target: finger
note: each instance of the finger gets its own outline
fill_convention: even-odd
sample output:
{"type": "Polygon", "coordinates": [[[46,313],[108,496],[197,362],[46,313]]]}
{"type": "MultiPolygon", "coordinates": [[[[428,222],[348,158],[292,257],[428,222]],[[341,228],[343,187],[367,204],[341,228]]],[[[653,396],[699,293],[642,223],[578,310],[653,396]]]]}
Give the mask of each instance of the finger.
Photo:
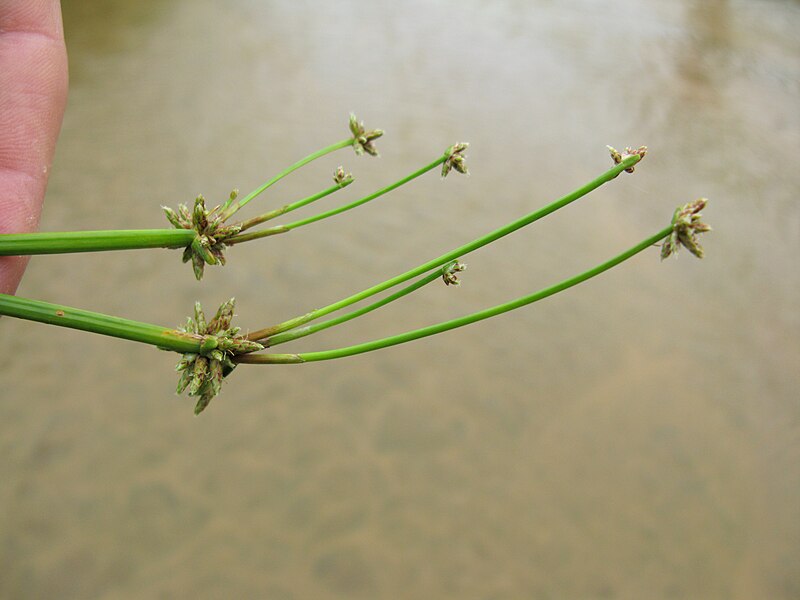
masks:
{"type": "MultiPolygon", "coordinates": [[[[56,0],[0,0],[0,233],[34,231],[37,227],[48,176],[65,106],[67,87],[67,62],[61,18],[60,3],[56,0]]],[[[20,257],[0,258],[0,292],[10,293],[15,290],[26,262],[20,257]]]]}

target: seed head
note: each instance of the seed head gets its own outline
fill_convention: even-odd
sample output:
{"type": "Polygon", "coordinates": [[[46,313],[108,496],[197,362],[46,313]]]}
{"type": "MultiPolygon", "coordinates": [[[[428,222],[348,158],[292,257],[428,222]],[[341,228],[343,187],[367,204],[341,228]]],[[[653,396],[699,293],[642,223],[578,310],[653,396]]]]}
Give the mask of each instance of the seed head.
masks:
{"type": "MultiPolygon", "coordinates": [[[[241,225],[225,225],[225,216],[221,206],[217,205],[211,210],[207,209],[203,195],[198,195],[191,211],[186,205],[180,204],[177,212],[168,207],[162,207],[170,223],[177,229],[195,230],[196,236],[184,250],[182,258],[184,263],[191,261],[195,275],[198,280],[202,279],[205,265],[225,264],[224,251],[226,247],[225,241],[240,232],[241,225]]],[[[238,196],[238,190],[234,189],[230,194],[230,202],[238,196]]]]}
{"type": "Polygon", "coordinates": [[[442,279],[447,286],[453,285],[455,286],[459,286],[460,282],[457,274],[467,269],[467,265],[456,260],[449,263],[442,268],[442,279]]]}
{"type": "Polygon", "coordinates": [[[345,187],[351,183],[354,179],[351,173],[346,173],[341,165],[339,166],[334,173],[333,179],[336,184],[340,187],[345,187]]]}
{"type": "Polygon", "coordinates": [[[220,391],[223,379],[232,372],[236,365],[231,359],[236,355],[257,351],[263,349],[263,345],[248,340],[238,335],[239,327],[231,327],[231,320],[234,315],[235,300],[231,299],[221,305],[213,319],[207,324],[202,306],[195,302],[194,317],[189,317],[185,325],[177,330],[184,333],[199,337],[201,342],[200,351],[183,354],[176,367],[180,375],[176,390],[179,395],[188,389],[188,395],[199,397],[195,409],[195,414],[202,412],[220,391]]]}
{"type": "Polygon", "coordinates": [[[677,208],[672,218],[672,231],[666,241],[662,244],[661,255],[662,260],[672,255],[676,255],[681,245],[685,247],[698,258],[704,258],[704,251],[698,240],[699,234],[711,231],[711,227],[700,220],[702,217],[701,212],[707,204],[708,200],[704,197],[677,208]]]}
{"type": "Polygon", "coordinates": [[[354,113],[350,113],[349,127],[353,137],[353,146],[354,150],[357,155],[363,155],[365,152],[373,156],[379,156],[378,150],[373,143],[374,140],[380,138],[384,132],[378,129],[367,131],[363,123],[358,121],[354,113]]]}
{"type": "Polygon", "coordinates": [[[220,306],[214,318],[208,324],[207,333],[214,334],[221,332],[230,328],[230,324],[234,314],[235,298],[232,298],[220,306]]]}
{"type": "Polygon", "coordinates": [[[456,143],[447,149],[445,153],[446,158],[442,166],[442,178],[446,177],[453,168],[458,172],[464,174],[469,174],[465,161],[466,156],[462,153],[469,147],[469,143],[456,143]]]}
{"type": "MultiPolygon", "coordinates": [[[[624,160],[632,156],[637,155],[643,159],[647,152],[647,146],[642,146],[637,149],[634,149],[630,147],[626,147],[624,153],[621,153],[611,146],[607,146],[614,164],[619,164],[624,160]]],[[[624,170],[629,173],[634,172],[634,165],[624,170]]]]}

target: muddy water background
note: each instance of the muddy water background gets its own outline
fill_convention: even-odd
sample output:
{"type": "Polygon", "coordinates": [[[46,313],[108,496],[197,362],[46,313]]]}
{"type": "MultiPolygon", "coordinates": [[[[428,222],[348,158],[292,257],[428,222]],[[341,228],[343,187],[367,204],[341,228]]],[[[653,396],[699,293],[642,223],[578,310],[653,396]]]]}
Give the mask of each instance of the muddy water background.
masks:
{"type": "Polygon", "coordinates": [[[48,229],[161,226],[160,205],[188,201],[200,192],[219,200],[234,186],[248,191],[287,163],[344,135],[347,111],[387,130],[380,161],[340,152],[277,186],[259,205],[274,206],[320,189],[340,162],[358,178],[345,197],[353,198],[425,164],[455,140],[470,140],[471,178],[430,176],[354,213],[230,252],[231,265],[197,284],[175,253],[155,251],[33,259],[19,294],[157,323],[176,325],[198,298],[210,307],[235,294],[243,327],[263,326],[349,294],[449,249],[576,187],[608,167],[604,144],[651,146],[642,167],[564,211],[469,258],[462,289],[434,286],[382,312],[293,345],[296,350],[329,348],[421,326],[528,293],[615,254],[664,226],[675,205],[702,195],[710,197],[706,261],[686,257],[659,265],[656,249],[581,287],[495,321],[371,355],[305,366],[240,368],[202,418],[192,418],[190,400],[173,396],[173,358],[144,346],[5,319],[1,321],[0,597],[539,598],[797,598],[800,594],[800,378],[798,156],[800,149],[800,5],[786,1],[446,2],[131,2],[65,2],[72,89],[41,227],[48,229]]]}

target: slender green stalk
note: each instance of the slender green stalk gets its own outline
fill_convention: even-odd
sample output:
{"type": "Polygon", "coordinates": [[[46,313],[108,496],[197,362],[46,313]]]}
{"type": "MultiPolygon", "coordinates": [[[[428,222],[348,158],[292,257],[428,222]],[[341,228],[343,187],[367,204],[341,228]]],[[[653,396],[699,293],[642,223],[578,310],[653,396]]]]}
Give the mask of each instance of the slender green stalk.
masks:
{"type": "Polygon", "coordinates": [[[517,220],[408,271],[346,298],[319,309],[268,328],[252,332],[246,338],[256,340],[294,328],[348,306],[454,260],[495,241],[542,218],[580,198],[615,178],[623,171],[632,167],[641,160],[641,156],[634,154],[626,158],[609,170],[585,185],[554,202],[517,220]]]}
{"type": "Polygon", "coordinates": [[[353,146],[353,138],[347,138],[315,152],[303,158],[286,168],[261,186],[238,201],[228,200],[222,208],[222,213],[226,220],[253,199],[277,182],[291,173],[314,160],[337,150],[348,147],[353,146]]]}
{"type": "Polygon", "coordinates": [[[442,278],[442,269],[436,269],[435,271],[397,292],[369,305],[341,316],[312,325],[308,325],[278,334],[268,339],[268,346],[271,347],[297,339],[343,323],[378,309],[415,291],[434,281],[442,278]]]}
{"type": "Polygon", "coordinates": [[[235,361],[248,364],[271,363],[299,363],[335,359],[380,349],[437,334],[493,317],[516,309],[553,295],[590,279],[612,268],[671,235],[674,228],[670,225],[619,255],[585,272],[527,296],[455,319],[401,334],[374,341],[332,350],[294,354],[250,354],[237,357],[235,361]]]}
{"type": "MultiPolygon", "coordinates": [[[[17,234],[0,234],[0,256],[70,253],[134,249],[159,248],[184,248],[191,244],[198,234],[192,229],[149,229],[147,230],[117,230],[95,231],[52,232],[17,234]]],[[[221,210],[226,219],[268,188],[297,169],[320,157],[340,149],[353,145],[353,138],[347,138],[313,153],[298,161],[234,204],[233,198],[226,201],[221,210]]],[[[293,210],[340,189],[343,185],[337,185],[329,189],[267,214],[245,222],[249,227],[289,211],[293,210]]]]}
{"type": "Polygon", "coordinates": [[[203,344],[203,337],[177,331],[169,328],[120,318],[99,313],[4,294],[0,294],[0,314],[58,326],[71,328],[148,344],[181,353],[199,352],[203,344]]]}
{"type": "Polygon", "coordinates": [[[396,189],[401,186],[417,178],[440,165],[447,159],[447,155],[445,154],[420,169],[401,179],[365,197],[340,207],[300,220],[284,225],[286,229],[290,230],[337,215],[362,205],[396,189]]]}
{"type": "Polygon", "coordinates": [[[238,244],[279,234],[288,232],[289,230],[281,226],[274,226],[263,230],[242,234],[238,234],[224,241],[226,246],[231,246],[238,244]]]}
{"type": "Polygon", "coordinates": [[[179,248],[188,246],[196,236],[196,231],[183,229],[149,229],[141,230],[74,231],[70,232],[48,232],[17,234],[0,234],[0,256],[9,255],[28,255],[70,253],[151,248],[179,248]]]}
{"type": "Polygon", "coordinates": [[[286,232],[342,213],[357,207],[388,193],[422,175],[442,164],[447,158],[446,154],[411,174],[369,195],[343,206],[284,225],[276,226],[247,234],[234,236],[227,240],[226,244],[230,245],[286,232]]]}
{"type": "MultiPolygon", "coordinates": [[[[298,209],[327,196],[349,185],[354,180],[351,178],[343,181],[341,184],[338,183],[322,191],[274,210],[244,221],[240,225],[240,231],[244,231],[262,223],[298,209]]],[[[233,237],[228,241],[228,245],[235,243],[233,237]]]]}

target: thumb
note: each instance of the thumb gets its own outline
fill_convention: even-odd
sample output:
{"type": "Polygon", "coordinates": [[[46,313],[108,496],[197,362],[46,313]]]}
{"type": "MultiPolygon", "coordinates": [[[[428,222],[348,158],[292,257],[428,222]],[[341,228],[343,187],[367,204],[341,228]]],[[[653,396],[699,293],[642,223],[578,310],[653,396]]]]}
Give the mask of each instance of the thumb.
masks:
{"type": "MultiPolygon", "coordinates": [[[[0,0],[0,233],[27,232],[37,228],[49,172],[65,106],[67,90],[67,60],[62,27],[60,4],[57,0],[0,0]]],[[[2,257],[0,261],[0,292],[11,293],[16,289],[26,264],[22,257],[2,257]]]]}

